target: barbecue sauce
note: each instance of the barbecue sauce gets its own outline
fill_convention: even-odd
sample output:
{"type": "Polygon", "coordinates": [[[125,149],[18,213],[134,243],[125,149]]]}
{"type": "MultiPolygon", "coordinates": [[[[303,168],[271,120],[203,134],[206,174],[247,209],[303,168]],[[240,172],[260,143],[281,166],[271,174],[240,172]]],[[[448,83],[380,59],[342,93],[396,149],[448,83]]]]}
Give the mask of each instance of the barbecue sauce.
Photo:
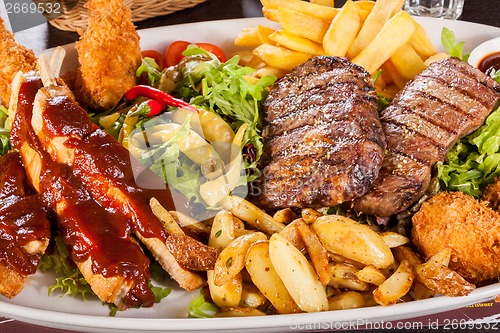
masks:
{"type": "Polygon", "coordinates": [[[0,262],[10,269],[22,275],[34,274],[41,256],[47,245],[50,238],[50,223],[41,199],[36,193],[27,180],[26,174],[19,153],[12,152],[0,157],[0,262]],[[38,242],[38,247],[34,253],[27,252],[25,248],[30,242],[38,242]]]}
{"type": "Polygon", "coordinates": [[[129,223],[132,231],[137,231],[145,238],[158,238],[164,243],[168,236],[162,223],[152,212],[149,202],[153,197],[160,201],[165,208],[169,210],[174,209],[172,197],[161,178],[149,170],[145,171],[149,180],[158,189],[140,187],[137,183],[131,160],[131,156],[128,150],[111,136],[93,124],[87,112],[68,97],[60,97],[49,100],[44,112],[44,127],[43,132],[52,137],[70,137],[64,144],[74,150],[74,159],[72,163],[72,169],[79,179],[88,187],[91,194],[101,205],[123,216],[123,223],[129,223]],[[109,192],[119,190],[118,197],[110,196],[109,192]],[[126,198],[126,203],[120,202],[119,196],[126,198]]]}
{"type": "Polygon", "coordinates": [[[22,84],[19,94],[17,111],[11,135],[11,141],[14,147],[22,151],[26,143],[34,152],[33,157],[40,165],[40,177],[39,181],[31,179],[43,197],[44,203],[58,215],[58,226],[62,237],[69,248],[73,260],[80,263],[92,259],[91,267],[93,274],[100,274],[107,278],[118,277],[124,277],[124,285],[131,285],[124,302],[126,307],[152,306],[154,302],[154,296],[148,285],[150,279],[149,260],[144,254],[138,244],[130,239],[130,226],[113,212],[105,209],[94,201],[85,187],[68,166],[55,162],[43,147],[31,125],[33,103],[36,92],[41,88],[41,80],[36,76],[30,77],[22,84]]]}
{"type": "Polygon", "coordinates": [[[478,66],[478,69],[482,71],[484,73],[488,74],[492,71],[496,71],[500,70],[500,52],[495,52],[485,56],[480,62],[478,66]]]}

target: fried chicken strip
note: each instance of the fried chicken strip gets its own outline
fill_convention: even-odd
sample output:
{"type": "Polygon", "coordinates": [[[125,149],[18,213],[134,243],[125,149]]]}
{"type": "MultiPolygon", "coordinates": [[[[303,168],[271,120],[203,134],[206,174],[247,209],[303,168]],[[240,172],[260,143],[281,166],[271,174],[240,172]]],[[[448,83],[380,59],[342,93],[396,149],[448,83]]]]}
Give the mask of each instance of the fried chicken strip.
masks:
{"type": "Polygon", "coordinates": [[[141,52],[139,42],[139,37],[131,20],[131,11],[123,4],[122,0],[89,0],[86,5],[90,14],[88,27],[76,44],[80,66],[77,75],[74,90],[78,101],[83,107],[98,110],[110,109],[118,102],[124,93],[136,83],[135,73],[141,62],[141,52]]]}
{"type": "Polygon", "coordinates": [[[423,203],[421,208],[413,217],[413,224],[412,235],[414,243],[424,256],[428,258],[446,248],[452,248],[452,254],[449,268],[456,271],[469,282],[480,285],[500,277],[500,226],[500,214],[489,208],[486,202],[477,200],[460,192],[443,192],[423,203]]]}
{"type": "Polygon", "coordinates": [[[27,276],[35,273],[41,257],[46,251],[50,238],[50,223],[42,201],[29,184],[19,153],[11,152],[0,158],[0,277],[0,294],[10,298],[14,297],[23,289],[27,276]]]}
{"type": "Polygon", "coordinates": [[[9,110],[13,123],[11,134],[11,143],[20,153],[29,178],[36,190],[41,194],[46,205],[57,214],[60,233],[69,248],[73,260],[97,296],[104,302],[113,303],[121,310],[131,307],[141,306],[153,306],[154,296],[148,285],[150,278],[149,261],[137,243],[131,240],[129,230],[121,222],[120,218],[102,207],[94,201],[84,186],[73,174],[69,168],[53,160],[47,151],[42,146],[31,125],[31,119],[35,97],[43,87],[39,74],[31,73],[24,75],[20,73],[16,77],[13,87],[14,94],[9,110]]]}
{"type": "Polygon", "coordinates": [[[16,42],[14,36],[6,27],[4,22],[0,17],[0,104],[8,106],[11,93],[11,87],[12,81],[18,71],[24,71],[35,70],[36,68],[37,59],[33,51],[26,48],[16,42]]]}
{"type": "MultiPolygon", "coordinates": [[[[96,201],[102,206],[112,210],[123,219],[122,224],[128,224],[136,236],[147,247],[162,266],[181,287],[187,290],[193,290],[205,283],[203,278],[190,270],[207,270],[207,265],[213,267],[217,256],[216,250],[193,239],[188,239],[191,253],[182,253],[175,250],[177,240],[168,235],[162,223],[153,213],[149,204],[150,199],[154,197],[171,210],[175,207],[169,190],[164,186],[163,189],[145,189],[137,185],[128,150],[106,133],[93,124],[86,111],[75,102],[67,88],[55,85],[42,89],[36,98],[33,112],[32,125],[44,147],[49,151],[55,160],[68,166],[86,187],[96,201]]],[[[162,179],[146,169],[142,176],[164,185],[162,179]]]]}

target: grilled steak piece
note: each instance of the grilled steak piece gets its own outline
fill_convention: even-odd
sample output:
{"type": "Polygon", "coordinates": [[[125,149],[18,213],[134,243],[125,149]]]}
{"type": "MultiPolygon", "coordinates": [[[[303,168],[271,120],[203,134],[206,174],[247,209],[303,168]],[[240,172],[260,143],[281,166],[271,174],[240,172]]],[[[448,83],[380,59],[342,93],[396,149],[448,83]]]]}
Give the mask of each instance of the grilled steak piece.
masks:
{"type": "Polygon", "coordinates": [[[444,161],[448,152],[459,139],[469,134],[481,126],[489,114],[498,104],[500,97],[500,86],[490,77],[457,58],[452,58],[432,64],[399,92],[390,105],[381,113],[380,117],[387,144],[387,153],[379,177],[371,190],[364,196],[354,201],[352,206],[355,210],[382,217],[390,216],[407,208],[421,197],[428,188],[431,177],[431,168],[439,161],[444,161]]]}
{"type": "Polygon", "coordinates": [[[382,128],[378,117],[376,100],[377,96],[370,76],[365,70],[344,58],[334,57],[313,57],[307,62],[295,68],[291,73],[279,80],[271,91],[264,104],[266,116],[263,131],[264,144],[263,175],[260,180],[260,194],[256,200],[259,205],[271,210],[289,207],[319,207],[332,206],[361,196],[369,189],[377,177],[383,159],[385,144],[382,128]]]}

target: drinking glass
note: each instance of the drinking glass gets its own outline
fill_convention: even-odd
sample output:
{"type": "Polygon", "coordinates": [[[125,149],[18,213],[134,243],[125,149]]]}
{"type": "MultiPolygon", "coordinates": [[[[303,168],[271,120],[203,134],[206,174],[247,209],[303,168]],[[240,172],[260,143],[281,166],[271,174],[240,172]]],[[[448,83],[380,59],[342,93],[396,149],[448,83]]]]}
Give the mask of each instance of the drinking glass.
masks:
{"type": "Polygon", "coordinates": [[[404,9],[412,15],[421,16],[425,16],[438,18],[453,19],[457,19],[462,13],[464,2],[464,0],[406,0],[405,2],[404,9]]]}

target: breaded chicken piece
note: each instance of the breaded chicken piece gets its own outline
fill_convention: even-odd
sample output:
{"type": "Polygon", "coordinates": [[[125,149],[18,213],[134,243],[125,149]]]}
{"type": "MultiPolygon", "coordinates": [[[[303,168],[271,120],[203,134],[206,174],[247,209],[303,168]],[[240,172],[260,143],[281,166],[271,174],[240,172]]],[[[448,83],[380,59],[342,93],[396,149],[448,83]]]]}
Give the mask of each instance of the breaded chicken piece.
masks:
{"type": "Polygon", "coordinates": [[[11,87],[12,81],[18,71],[28,72],[28,71],[36,69],[37,59],[33,51],[26,48],[16,42],[13,34],[6,27],[4,22],[0,17],[0,104],[7,106],[9,103],[11,92],[11,87]]]}
{"type": "Polygon", "coordinates": [[[136,83],[135,73],[141,62],[141,52],[139,42],[139,37],[131,20],[131,10],[123,4],[122,0],[89,0],[86,5],[90,14],[88,27],[86,31],[81,34],[81,39],[76,44],[80,66],[74,87],[77,100],[83,107],[98,110],[104,110],[112,108],[120,99],[124,93],[136,83]]]}
{"type": "Polygon", "coordinates": [[[488,207],[487,203],[476,199],[460,192],[442,192],[421,205],[421,209],[413,216],[413,227],[412,232],[413,242],[424,256],[428,258],[447,247],[453,249],[449,268],[457,272],[469,282],[480,285],[500,277],[500,218],[500,214],[488,207]]]}
{"type": "Polygon", "coordinates": [[[494,183],[488,185],[485,189],[482,195],[482,199],[488,201],[490,207],[493,209],[498,211],[500,207],[500,179],[496,178],[494,183]]]}

